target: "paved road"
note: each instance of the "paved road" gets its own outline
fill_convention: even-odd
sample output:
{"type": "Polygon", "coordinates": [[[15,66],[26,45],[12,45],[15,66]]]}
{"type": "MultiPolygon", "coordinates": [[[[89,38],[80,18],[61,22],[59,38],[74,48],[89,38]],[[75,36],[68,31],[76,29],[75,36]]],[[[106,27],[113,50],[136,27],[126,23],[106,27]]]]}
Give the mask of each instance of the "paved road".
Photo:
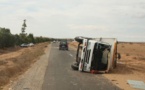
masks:
{"type": "Polygon", "coordinates": [[[95,74],[85,73],[77,71],[72,70],[70,66],[75,60],[75,51],[71,49],[68,51],[59,50],[58,48],[58,44],[57,43],[53,43],[52,46],[50,53],[48,64],[48,67],[47,67],[44,79],[44,84],[43,82],[42,90],[120,90],[119,88],[114,85],[108,80],[100,74],[95,74]]]}

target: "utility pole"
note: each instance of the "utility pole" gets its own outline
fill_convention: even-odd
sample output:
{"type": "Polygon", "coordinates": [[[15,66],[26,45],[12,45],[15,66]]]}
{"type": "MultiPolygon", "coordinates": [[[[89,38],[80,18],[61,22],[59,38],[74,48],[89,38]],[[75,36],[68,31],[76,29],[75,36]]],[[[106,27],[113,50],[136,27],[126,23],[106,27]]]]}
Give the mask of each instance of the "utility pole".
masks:
{"type": "Polygon", "coordinates": [[[26,24],[26,20],[25,19],[23,24],[22,25],[22,29],[21,27],[22,34],[25,34],[25,30],[27,26],[26,24]]]}

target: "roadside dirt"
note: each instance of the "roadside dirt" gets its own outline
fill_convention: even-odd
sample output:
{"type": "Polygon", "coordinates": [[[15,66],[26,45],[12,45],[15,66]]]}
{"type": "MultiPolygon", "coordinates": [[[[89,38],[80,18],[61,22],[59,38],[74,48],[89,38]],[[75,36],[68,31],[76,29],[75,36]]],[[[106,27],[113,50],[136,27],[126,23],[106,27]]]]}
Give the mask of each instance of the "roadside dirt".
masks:
{"type": "Polygon", "coordinates": [[[45,54],[41,56],[39,60],[38,60],[32,65],[30,69],[29,69],[23,74],[16,79],[18,80],[15,80],[11,81],[11,83],[5,87],[4,88],[3,90],[41,90],[42,88],[42,86],[44,78],[45,73],[48,63],[48,59],[50,51],[51,50],[49,50],[51,46],[49,45],[45,50],[45,54]]]}
{"type": "Polygon", "coordinates": [[[111,80],[113,83],[125,90],[137,90],[135,89],[130,87],[128,83],[127,84],[127,80],[136,80],[143,81],[145,82],[145,55],[144,57],[145,51],[145,44],[143,43],[119,43],[118,46],[118,52],[121,53],[121,57],[122,57],[119,61],[118,59],[118,64],[117,68],[113,70],[109,73],[108,74],[104,74],[104,76],[111,80]]]}
{"type": "MultiPolygon", "coordinates": [[[[9,48],[4,51],[5,50],[0,50],[0,90],[3,90],[3,89],[5,85],[17,79],[17,77],[23,74],[27,69],[31,67],[31,65],[39,59],[42,54],[44,54],[44,50],[46,50],[46,48],[48,44],[49,43],[39,43],[41,44],[37,44],[33,47],[22,48],[20,47],[13,48],[9,48]]],[[[8,90],[9,89],[4,89],[4,90],[8,90]]],[[[21,90],[20,88],[19,90],[21,90]]]]}
{"type": "MultiPolygon", "coordinates": [[[[106,74],[103,74],[103,76],[105,76],[107,78],[113,83],[124,90],[137,90],[131,87],[130,86],[127,82],[127,80],[136,80],[143,81],[145,82],[145,55],[144,57],[145,51],[145,43],[119,43],[118,46],[118,51],[121,55],[121,59],[119,60],[118,61],[117,68],[113,70],[106,74]]],[[[77,42],[71,42],[69,45],[74,48],[76,48],[78,44],[77,42]]]]}

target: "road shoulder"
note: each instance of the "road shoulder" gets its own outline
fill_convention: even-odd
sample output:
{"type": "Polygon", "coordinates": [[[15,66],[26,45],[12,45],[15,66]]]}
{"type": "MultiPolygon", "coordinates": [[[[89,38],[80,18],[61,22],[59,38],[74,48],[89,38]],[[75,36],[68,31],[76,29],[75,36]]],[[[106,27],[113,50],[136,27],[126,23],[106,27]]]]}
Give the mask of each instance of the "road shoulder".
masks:
{"type": "Polygon", "coordinates": [[[4,88],[3,90],[41,90],[42,88],[42,86],[44,78],[45,73],[48,63],[48,59],[50,52],[51,48],[51,44],[49,44],[47,48],[45,50],[45,54],[41,56],[39,60],[38,60],[32,65],[30,69],[27,70],[24,74],[19,77],[18,78],[16,81],[11,81],[11,83],[5,87],[4,88]]]}

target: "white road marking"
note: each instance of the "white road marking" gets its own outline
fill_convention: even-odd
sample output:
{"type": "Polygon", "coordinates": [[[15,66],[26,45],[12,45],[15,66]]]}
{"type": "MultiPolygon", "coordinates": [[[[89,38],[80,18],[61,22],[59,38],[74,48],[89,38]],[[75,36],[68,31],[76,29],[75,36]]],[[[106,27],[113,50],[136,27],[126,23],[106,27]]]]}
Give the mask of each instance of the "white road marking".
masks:
{"type": "Polygon", "coordinates": [[[71,81],[70,83],[74,85],[79,85],[75,82],[71,81]]]}
{"type": "Polygon", "coordinates": [[[72,54],[68,54],[72,57],[74,56],[72,54]]]}

